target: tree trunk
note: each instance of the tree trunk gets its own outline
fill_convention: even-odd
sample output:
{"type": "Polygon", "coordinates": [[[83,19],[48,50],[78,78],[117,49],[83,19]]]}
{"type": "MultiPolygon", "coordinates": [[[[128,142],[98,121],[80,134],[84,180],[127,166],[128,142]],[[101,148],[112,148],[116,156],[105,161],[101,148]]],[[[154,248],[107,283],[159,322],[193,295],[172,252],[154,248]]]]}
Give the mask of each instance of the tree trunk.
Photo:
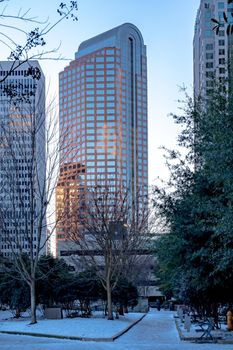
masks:
{"type": "Polygon", "coordinates": [[[124,316],[124,312],[123,307],[124,306],[120,305],[118,311],[119,311],[119,315],[124,316]]]}
{"type": "Polygon", "coordinates": [[[35,286],[35,281],[36,280],[32,279],[30,287],[31,301],[31,323],[29,324],[33,324],[37,323],[36,316],[36,303],[35,286]]]}
{"type": "Polygon", "coordinates": [[[20,318],[21,314],[21,312],[20,308],[16,308],[15,314],[15,318],[20,318]]]}
{"type": "Polygon", "coordinates": [[[112,301],[111,286],[109,278],[108,277],[106,282],[107,295],[107,299],[108,315],[108,320],[112,320],[115,318],[113,318],[112,301]]]}

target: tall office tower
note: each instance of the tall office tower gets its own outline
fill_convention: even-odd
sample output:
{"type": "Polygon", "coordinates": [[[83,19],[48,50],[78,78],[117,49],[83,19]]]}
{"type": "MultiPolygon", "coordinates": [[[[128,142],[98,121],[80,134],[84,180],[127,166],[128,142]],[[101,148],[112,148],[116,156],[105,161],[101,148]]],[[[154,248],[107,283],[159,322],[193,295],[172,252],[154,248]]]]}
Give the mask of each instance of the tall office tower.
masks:
{"type": "Polygon", "coordinates": [[[232,18],[231,14],[233,11],[233,4],[228,4],[228,0],[201,0],[200,6],[197,13],[193,46],[193,50],[194,58],[193,56],[194,68],[194,95],[197,96],[201,95],[205,97],[207,96],[214,84],[213,78],[219,79],[219,81],[224,80],[228,77],[228,73],[227,69],[229,54],[229,39],[226,33],[226,28],[224,28],[224,23],[223,12],[227,13],[229,20],[232,18]],[[215,24],[211,21],[211,17],[222,22],[218,36],[213,29],[215,24]]]}
{"type": "Polygon", "coordinates": [[[12,254],[22,252],[35,253],[36,246],[38,243],[38,232],[37,228],[41,226],[41,245],[44,246],[46,237],[45,226],[46,221],[44,213],[43,204],[46,199],[45,188],[45,80],[41,69],[37,61],[29,61],[26,63],[13,64],[9,61],[0,61],[0,98],[0,253],[4,256],[12,256],[12,254]]]}
{"type": "Polygon", "coordinates": [[[80,163],[85,167],[85,171],[82,175],[82,182],[87,189],[100,182],[106,184],[110,182],[117,190],[126,186],[129,190],[129,197],[137,211],[147,202],[148,184],[148,156],[147,133],[147,67],[146,50],[141,33],[134,25],[126,23],[81,43],[73,61],[60,73],[59,80],[60,114],[60,131],[68,130],[61,157],[65,163],[80,163]],[[136,198],[141,198],[138,202],[136,198]]]}

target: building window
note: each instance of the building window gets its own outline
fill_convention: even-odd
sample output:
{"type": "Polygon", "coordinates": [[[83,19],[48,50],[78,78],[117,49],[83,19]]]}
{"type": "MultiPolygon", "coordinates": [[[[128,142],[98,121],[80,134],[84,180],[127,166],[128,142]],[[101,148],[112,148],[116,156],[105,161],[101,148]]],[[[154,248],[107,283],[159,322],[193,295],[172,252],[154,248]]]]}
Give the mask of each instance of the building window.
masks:
{"type": "Polygon", "coordinates": [[[108,49],[107,51],[106,49],[106,54],[109,55],[113,55],[114,53],[114,49],[108,49]]]}
{"type": "Polygon", "coordinates": [[[225,74],[225,68],[219,68],[219,73],[221,74],[225,74]]]}
{"type": "Polygon", "coordinates": [[[219,46],[224,46],[225,44],[225,40],[219,40],[219,46]]]}
{"type": "Polygon", "coordinates": [[[104,62],[104,57],[96,57],[96,62],[104,62]]]}
{"type": "Polygon", "coordinates": [[[114,62],[114,57],[110,56],[109,56],[107,58],[106,56],[106,61],[109,62],[114,62]]]}
{"type": "Polygon", "coordinates": [[[213,81],[206,81],[206,87],[213,87],[214,83],[213,81]]]}
{"type": "Polygon", "coordinates": [[[213,35],[213,31],[211,30],[206,30],[205,33],[206,38],[207,37],[211,37],[213,35]]]}
{"type": "Polygon", "coordinates": [[[206,59],[213,59],[213,53],[206,53],[206,59]]]}
{"type": "Polygon", "coordinates": [[[223,21],[223,12],[218,12],[219,21],[223,21]]]}
{"type": "Polygon", "coordinates": [[[220,30],[219,32],[219,36],[223,37],[225,34],[224,30],[220,30]]]}
{"type": "Polygon", "coordinates": [[[206,64],[206,68],[213,68],[213,62],[207,62],[206,64]]]}
{"type": "Polygon", "coordinates": [[[224,9],[224,2],[218,2],[218,9],[224,9]]]}
{"type": "Polygon", "coordinates": [[[213,50],[213,44],[206,44],[206,50],[213,50]]]}

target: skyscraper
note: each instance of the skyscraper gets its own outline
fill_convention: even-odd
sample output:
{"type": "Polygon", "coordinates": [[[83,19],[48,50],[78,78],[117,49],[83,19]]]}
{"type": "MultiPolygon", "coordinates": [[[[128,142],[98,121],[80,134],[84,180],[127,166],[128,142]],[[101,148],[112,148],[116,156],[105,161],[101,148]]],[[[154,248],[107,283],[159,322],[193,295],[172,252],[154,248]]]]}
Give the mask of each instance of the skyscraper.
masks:
{"type": "Polygon", "coordinates": [[[196,19],[193,46],[194,78],[194,92],[195,96],[201,95],[204,96],[208,96],[208,94],[211,90],[214,84],[213,77],[224,81],[228,76],[227,67],[229,55],[229,39],[226,33],[226,28],[224,28],[224,22],[223,13],[226,13],[230,20],[233,9],[233,4],[228,4],[228,0],[201,0],[196,19]],[[220,21],[221,25],[218,36],[213,29],[215,23],[211,19],[213,18],[220,21]]]}
{"type": "Polygon", "coordinates": [[[43,73],[37,61],[29,61],[25,63],[18,63],[16,70],[13,63],[9,61],[2,61],[0,64],[0,106],[0,253],[4,256],[11,256],[18,253],[27,252],[35,253],[36,246],[39,240],[43,248],[45,241],[45,224],[46,220],[43,210],[43,204],[46,200],[45,185],[45,94],[45,82],[43,73]],[[38,241],[38,227],[42,227],[40,231],[41,236],[38,241]]]}
{"type": "Polygon", "coordinates": [[[100,181],[104,183],[110,182],[117,190],[123,186],[128,187],[131,202],[137,203],[138,209],[147,203],[148,183],[147,105],[147,65],[146,50],[141,33],[133,24],[126,23],[81,43],[75,55],[75,59],[60,73],[59,80],[60,131],[68,130],[67,135],[64,139],[64,145],[61,157],[64,163],[80,163],[86,169],[80,176],[80,180],[87,189],[100,181]],[[142,199],[137,202],[136,197],[142,199]]]}

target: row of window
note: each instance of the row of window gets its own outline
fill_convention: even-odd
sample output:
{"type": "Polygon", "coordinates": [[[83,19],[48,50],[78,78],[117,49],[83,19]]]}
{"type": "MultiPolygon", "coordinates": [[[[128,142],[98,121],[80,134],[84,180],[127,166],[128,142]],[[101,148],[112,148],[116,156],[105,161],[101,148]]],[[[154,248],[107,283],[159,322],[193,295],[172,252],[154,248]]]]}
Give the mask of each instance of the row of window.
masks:
{"type": "Polygon", "coordinates": [[[11,71],[5,70],[1,70],[0,72],[0,76],[4,76],[2,77],[9,76],[28,76],[28,71],[26,70],[17,70],[11,71]]]}
{"type": "MultiPolygon", "coordinates": [[[[114,179],[115,181],[119,181],[118,180],[115,173],[110,174],[112,173],[104,175],[104,178],[107,179],[114,179]]],[[[99,175],[97,174],[87,174],[86,177],[87,180],[94,180],[99,178],[99,175]]],[[[124,176],[122,173],[121,178],[121,179],[126,181],[127,178],[125,174],[124,176]]],[[[92,185],[92,183],[89,184],[92,185]]]]}
{"type": "Polygon", "coordinates": [[[93,83],[95,82],[97,84],[102,82],[106,82],[107,84],[115,81],[115,76],[111,75],[109,76],[93,76],[80,79],[81,78],[75,77],[75,81],[71,84],[67,84],[65,80],[60,80],[59,83],[61,90],[63,87],[65,93],[69,92],[69,89],[66,88],[69,87],[74,86],[73,90],[76,91],[77,89],[77,91],[81,90],[84,84],[87,83],[93,83]]]}
{"type": "Polygon", "coordinates": [[[118,64],[120,61],[120,57],[118,56],[115,57],[113,52],[113,55],[107,56],[96,56],[94,60],[91,60],[85,64],[79,65],[77,67],[70,69],[69,68],[63,72],[60,73],[60,76],[63,77],[70,77],[86,69],[92,69],[95,67],[103,66],[103,63],[105,67],[106,66],[111,62],[115,62],[115,60],[118,64]],[[94,63],[95,61],[95,65],[94,63]]]}
{"type": "MultiPolygon", "coordinates": [[[[115,71],[114,69],[110,69],[108,68],[113,68],[115,67],[111,65],[110,67],[107,67],[107,69],[87,70],[79,74],[77,74],[72,77],[73,83],[77,83],[84,82],[84,77],[86,77],[86,79],[91,76],[93,77],[96,76],[100,76],[105,75],[110,76],[115,75],[115,71]]],[[[70,78],[66,78],[60,79],[60,85],[64,85],[68,84],[71,85],[71,76],[70,78]]]]}
{"type": "MultiPolygon", "coordinates": [[[[97,162],[91,161],[87,161],[86,164],[87,167],[96,167],[94,166],[101,167],[110,167],[117,166],[119,169],[119,167],[124,168],[125,163],[124,165],[122,162],[113,160],[115,161],[95,161],[97,162]]],[[[144,158],[145,159],[138,158],[139,167],[141,163],[142,164],[145,166],[149,165],[148,164],[148,160],[144,158]]]]}

